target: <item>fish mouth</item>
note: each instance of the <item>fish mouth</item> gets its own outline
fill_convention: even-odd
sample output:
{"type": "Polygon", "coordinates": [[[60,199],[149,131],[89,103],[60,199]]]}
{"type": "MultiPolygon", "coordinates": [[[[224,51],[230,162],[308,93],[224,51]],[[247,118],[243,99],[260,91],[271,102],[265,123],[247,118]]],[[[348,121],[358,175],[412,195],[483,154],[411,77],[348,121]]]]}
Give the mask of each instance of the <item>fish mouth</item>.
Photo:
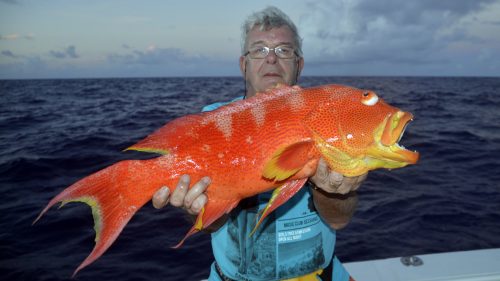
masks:
{"type": "Polygon", "coordinates": [[[419,153],[415,151],[411,151],[399,144],[409,123],[413,120],[413,115],[407,112],[399,111],[395,113],[388,115],[385,119],[383,124],[376,130],[375,137],[375,145],[369,150],[369,154],[376,158],[390,162],[394,162],[392,164],[398,167],[404,166],[410,164],[415,164],[419,158],[419,153]]]}

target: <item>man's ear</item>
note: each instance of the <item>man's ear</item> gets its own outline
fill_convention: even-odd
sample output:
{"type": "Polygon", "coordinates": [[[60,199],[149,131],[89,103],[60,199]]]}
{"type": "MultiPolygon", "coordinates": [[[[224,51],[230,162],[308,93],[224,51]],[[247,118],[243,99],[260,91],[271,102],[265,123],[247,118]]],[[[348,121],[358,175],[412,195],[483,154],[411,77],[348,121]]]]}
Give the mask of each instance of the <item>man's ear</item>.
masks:
{"type": "Polygon", "coordinates": [[[245,80],[246,80],[246,74],[245,76],[246,70],[246,57],[244,56],[240,56],[239,62],[240,66],[240,70],[242,75],[245,80]]]}
{"type": "Polygon", "coordinates": [[[300,77],[301,72],[304,66],[304,58],[302,57],[300,57],[298,63],[297,77],[300,77]]]}

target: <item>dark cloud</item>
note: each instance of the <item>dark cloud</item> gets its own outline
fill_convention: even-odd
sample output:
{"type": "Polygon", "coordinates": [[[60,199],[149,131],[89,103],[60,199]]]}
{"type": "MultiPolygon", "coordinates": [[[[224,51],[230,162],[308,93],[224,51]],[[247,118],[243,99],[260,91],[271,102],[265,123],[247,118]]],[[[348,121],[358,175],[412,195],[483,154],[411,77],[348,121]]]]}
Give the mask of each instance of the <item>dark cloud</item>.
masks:
{"type": "Polygon", "coordinates": [[[79,55],[76,54],[76,50],[75,46],[71,45],[66,48],[66,54],[71,58],[79,58],[79,55]]]}
{"type": "Polygon", "coordinates": [[[66,54],[63,52],[51,50],[49,53],[52,57],[60,59],[62,59],[66,57],[66,54]]]}
{"type": "Polygon", "coordinates": [[[1,52],[2,55],[12,58],[18,58],[20,57],[16,55],[9,50],[5,50],[1,52]]]}
{"type": "Polygon", "coordinates": [[[49,54],[53,57],[58,59],[71,58],[79,58],[79,56],[76,52],[76,47],[72,45],[69,45],[65,50],[61,51],[57,51],[53,50],[49,51],[49,54]]]}
{"type": "Polygon", "coordinates": [[[500,20],[496,20],[498,21],[481,21],[482,23],[491,25],[500,26],[500,20]]]}
{"type": "Polygon", "coordinates": [[[356,64],[365,66],[373,63],[388,64],[398,64],[410,67],[424,65],[453,64],[456,57],[450,51],[451,46],[467,43],[480,44],[483,40],[472,34],[467,29],[467,25],[462,22],[465,17],[485,9],[494,0],[481,0],[475,1],[461,0],[446,0],[436,1],[432,0],[410,1],[387,0],[373,1],[369,0],[349,1],[312,1],[309,8],[298,23],[304,39],[304,52],[309,64],[317,65],[334,64],[356,64]]]}
{"type": "Polygon", "coordinates": [[[438,21],[442,21],[451,20],[479,10],[483,8],[485,4],[491,4],[496,0],[477,0],[473,1],[467,0],[441,0],[437,1],[433,0],[406,1],[394,0],[380,0],[378,1],[360,1],[354,8],[357,14],[368,20],[382,16],[397,24],[407,25],[410,24],[421,24],[428,20],[429,16],[438,17],[438,21]]]}

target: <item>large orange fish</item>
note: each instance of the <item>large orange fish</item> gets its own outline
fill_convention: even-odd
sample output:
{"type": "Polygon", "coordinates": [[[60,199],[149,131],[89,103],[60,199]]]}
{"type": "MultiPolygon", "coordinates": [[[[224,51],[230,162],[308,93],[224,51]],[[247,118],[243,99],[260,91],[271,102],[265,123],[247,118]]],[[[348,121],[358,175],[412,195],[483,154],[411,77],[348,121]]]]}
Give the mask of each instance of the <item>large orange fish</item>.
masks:
{"type": "Polygon", "coordinates": [[[122,161],[86,177],[67,188],[51,200],[35,221],[57,202],[81,201],[91,206],[95,224],[96,244],[92,252],[76,270],[74,274],[97,259],[108,249],[137,210],[143,206],[161,186],[175,187],[181,174],[189,174],[194,182],[209,175],[212,181],[207,191],[208,201],[198,216],[195,223],[178,246],[190,235],[208,226],[224,214],[229,212],[244,198],[274,189],[272,198],[261,215],[256,227],[267,215],[294,195],[315,172],[320,157],[324,158],[331,169],[348,176],[356,176],[378,168],[397,168],[416,163],[419,155],[397,144],[406,126],[413,116],[387,104],[373,92],[340,85],[328,85],[311,88],[280,86],[250,98],[229,104],[213,111],[181,117],[170,122],[143,140],[127,149],[163,154],[155,159],[122,161]]]}

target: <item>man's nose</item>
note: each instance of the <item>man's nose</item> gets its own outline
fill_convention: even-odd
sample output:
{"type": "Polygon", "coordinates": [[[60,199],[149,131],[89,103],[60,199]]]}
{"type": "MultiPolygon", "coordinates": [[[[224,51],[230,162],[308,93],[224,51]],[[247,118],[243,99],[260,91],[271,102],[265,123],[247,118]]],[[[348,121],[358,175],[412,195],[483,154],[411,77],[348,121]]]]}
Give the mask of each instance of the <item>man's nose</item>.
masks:
{"type": "Polygon", "coordinates": [[[266,62],[272,64],[276,63],[278,59],[278,57],[277,57],[275,52],[273,51],[275,50],[270,50],[267,56],[266,57],[266,62]]]}

